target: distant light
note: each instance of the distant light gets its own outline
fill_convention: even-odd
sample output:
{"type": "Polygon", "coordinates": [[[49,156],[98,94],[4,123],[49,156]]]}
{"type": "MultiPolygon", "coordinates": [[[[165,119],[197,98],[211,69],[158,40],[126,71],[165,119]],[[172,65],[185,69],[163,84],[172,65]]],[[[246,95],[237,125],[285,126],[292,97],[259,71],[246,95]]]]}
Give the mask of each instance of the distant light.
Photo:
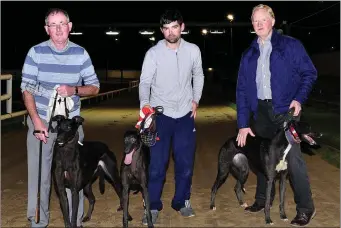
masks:
{"type": "Polygon", "coordinates": [[[108,35],[118,35],[121,33],[118,31],[109,31],[105,33],[108,35]]]}
{"type": "Polygon", "coordinates": [[[115,38],[115,41],[118,41],[118,38],[115,38]]]}
{"type": "Polygon", "coordinates": [[[331,48],[332,49],[334,49],[333,45],[331,48]]]}
{"type": "Polygon", "coordinates": [[[70,32],[70,35],[82,35],[84,33],[80,32],[70,32]]]}
{"type": "Polygon", "coordinates": [[[208,71],[213,71],[213,68],[208,68],[208,71]]]}
{"type": "Polygon", "coordinates": [[[312,34],[310,33],[312,32],[308,32],[308,35],[312,34]]]}
{"type": "Polygon", "coordinates": [[[149,38],[151,41],[155,41],[155,37],[151,37],[149,38]]]}
{"type": "Polygon", "coordinates": [[[189,30],[185,30],[180,33],[182,34],[189,34],[191,32],[189,30]]]}
{"type": "Polygon", "coordinates": [[[207,29],[203,29],[202,32],[203,35],[206,35],[208,33],[207,29]]]}
{"type": "Polygon", "coordinates": [[[250,31],[250,33],[255,34],[257,32],[253,31],[250,31]]]}
{"type": "Polygon", "coordinates": [[[232,14],[229,14],[228,13],[227,18],[231,23],[234,19],[234,16],[232,14]]]}
{"type": "Polygon", "coordinates": [[[221,34],[225,33],[225,30],[210,30],[210,33],[213,34],[221,34]]]}
{"type": "Polygon", "coordinates": [[[138,32],[142,35],[153,35],[154,33],[154,31],[149,31],[146,30],[138,32]]]}

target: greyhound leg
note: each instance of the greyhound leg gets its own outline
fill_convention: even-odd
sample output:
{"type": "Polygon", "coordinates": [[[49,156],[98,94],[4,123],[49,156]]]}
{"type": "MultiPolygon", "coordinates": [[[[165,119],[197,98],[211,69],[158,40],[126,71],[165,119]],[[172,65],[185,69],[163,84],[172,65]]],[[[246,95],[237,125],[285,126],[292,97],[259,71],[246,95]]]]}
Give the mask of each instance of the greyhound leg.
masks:
{"type": "MultiPolygon", "coordinates": [[[[143,197],[146,210],[147,214],[147,219],[148,227],[150,228],[154,227],[152,221],[152,217],[150,209],[150,204],[149,199],[148,190],[146,185],[141,185],[141,186],[143,190],[143,197]]],[[[145,183],[147,182],[145,181],[144,181],[145,183]]]]}
{"type": "Polygon", "coordinates": [[[268,182],[267,180],[266,192],[265,209],[264,207],[265,219],[266,224],[274,225],[270,217],[270,198],[271,194],[272,186],[274,179],[273,177],[269,177],[268,182]]]}
{"type": "MultiPolygon", "coordinates": [[[[120,205],[117,209],[117,211],[122,211],[124,208],[124,204],[123,193],[122,188],[123,188],[120,177],[119,176],[118,170],[117,170],[113,167],[107,170],[111,173],[110,176],[106,174],[106,175],[105,179],[112,185],[116,193],[120,200],[120,205]]],[[[128,221],[132,221],[132,218],[128,211],[128,221]]]]}
{"type": "Polygon", "coordinates": [[[83,219],[83,223],[84,222],[90,221],[92,213],[94,208],[95,202],[95,197],[92,191],[91,183],[85,186],[83,190],[84,190],[84,193],[87,198],[89,202],[89,206],[87,214],[83,219]]]}
{"type": "Polygon", "coordinates": [[[243,198],[243,194],[245,193],[244,189],[243,185],[244,186],[245,181],[240,179],[238,179],[234,188],[235,193],[238,201],[239,205],[244,208],[248,206],[244,201],[243,198]]]}
{"type": "Polygon", "coordinates": [[[77,189],[76,188],[72,188],[71,190],[72,196],[72,214],[71,223],[72,227],[76,228],[77,226],[77,218],[79,202],[79,193],[77,189]]]}
{"type": "Polygon", "coordinates": [[[285,221],[288,221],[288,219],[285,212],[285,199],[286,185],[286,181],[287,171],[285,170],[286,171],[282,171],[280,179],[280,207],[279,205],[280,213],[280,218],[285,221]]]}
{"type": "Polygon", "coordinates": [[[122,195],[123,199],[123,227],[128,227],[128,214],[129,198],[129,186],[128,184],[124,184],[123,187],[122,195]]]}
{"type": "Polygon", "coordinates": [[[219,162],[218,167],[218,172],[214,185],[212,186],[211,193],[211,198],[210,209],[212,210],[216,210],[215,203],[215,198],[218,190],[226,180],[229,174],[229,168],[230,164],[229,163],[219,162]]]}
{"type": "Polygon", "coordinates": [[[65,187],[64,186],[63,179],[64,181],[64,175],[63,173],[60,175],[56,176],[56,174],[54,174],[55,176],[56,187],[58,192],[59,197],[60,207],[61,208],[64,220],[65,227],[71,227],[70,219],[69,218],[69,214],[68,201],[65,187]]]}
{"type": "MultiPolygon", "coordinates": [[[[113,161],[112,160],[109,156],[105,155],[101,160],[102,163],[101,164],[100,171],[98,172],[104,172],[105,179],[111,184],[120,200],[120,205],[117,209],[117,211],[119,211],[123,210],[122,188],[122,185],[120,176],[117,168],[117,164],[113,161]]],[[[131,221],[132,219],[130,215],[128,215],[128,220],[131,221]]]]}
{"type": "Polygon", "coordinates": [[[245,193],[244,185],[247,180],[249,173],[249,167],[247,158],[242,154],[240,153],[234,156],[232,166],[232,173],[235,177],[237,180],[234,190],[240,206],[246,208],[248,205],[244,202],[243,197],[243,193],[245,193]]]}

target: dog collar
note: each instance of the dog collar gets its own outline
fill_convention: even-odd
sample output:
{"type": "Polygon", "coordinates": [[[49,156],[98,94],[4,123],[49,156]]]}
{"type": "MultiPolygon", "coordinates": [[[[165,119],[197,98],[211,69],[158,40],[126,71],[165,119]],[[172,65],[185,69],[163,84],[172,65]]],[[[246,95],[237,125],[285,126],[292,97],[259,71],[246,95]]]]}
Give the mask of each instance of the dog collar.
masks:
{"type": "Polygon", "coordinates": [[[288,129],[292,136],[294,141],[297,143],[300,143],[301,141],[296,131],[293,126],[290,125],[288,129]]]}

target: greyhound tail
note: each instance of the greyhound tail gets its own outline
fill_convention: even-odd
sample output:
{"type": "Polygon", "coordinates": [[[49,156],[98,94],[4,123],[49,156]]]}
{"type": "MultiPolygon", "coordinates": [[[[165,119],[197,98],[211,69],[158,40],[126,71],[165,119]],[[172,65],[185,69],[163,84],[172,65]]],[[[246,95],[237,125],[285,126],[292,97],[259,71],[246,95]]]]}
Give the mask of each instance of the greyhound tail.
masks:
{"type": "Polygon", "coordinates": [[[104,194],[105,190],[105,182],[104,177],[105,179],[105,174],[103,169],[100,164],[99,166],[98,164],[99,180],[99,185],[100,193],[103,194],[104,194]]]}

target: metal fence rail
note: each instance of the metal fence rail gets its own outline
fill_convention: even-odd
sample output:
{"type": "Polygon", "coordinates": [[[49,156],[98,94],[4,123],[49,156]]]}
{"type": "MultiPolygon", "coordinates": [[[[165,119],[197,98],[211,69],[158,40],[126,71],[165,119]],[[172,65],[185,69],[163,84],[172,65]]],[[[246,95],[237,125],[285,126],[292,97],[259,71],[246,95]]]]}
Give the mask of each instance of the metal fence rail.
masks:
{"type": "Polygon", "coordinates": [[[12,82],[13,78],[11,74],[0,75],[1,80],[7,80],[6,85],[6,94],[1,95],[1,101],[7,100],[6,101],[6,112],[8,113],[12,113],[12,82]]]}
{"type": "MultiPolygon", "coordinates": [[[[94,99],[95,99],[97,103],[99,100],[103,100],[105,96],[107,99],[112,98],[115,96],[113,95],[118,95],[122,92],[125,91],[129,91],[129,92],[134,88],[139,86],[139,80],[135,80],[137,81],[130,81],[128,86],[129,87],[116,90],[106,92],[97,94],[98,95],[83,97],[79,100],[83,101],[87,100],[89,103],[90,105],[91,100],[94,99]]],[[[19,111],[11,113],[12,112],[2,115],[1,116],[1,121],[4,120],[20,116],[24,116],[28,114],[27,110],[21,110],[23,111],[19,111]]],[[[6,75],[1,75],[1,80],[3,80],[2,77],[6,75]]],[[[1,102],[3,99],[1,95],[1,97],[1,102]]]]}

